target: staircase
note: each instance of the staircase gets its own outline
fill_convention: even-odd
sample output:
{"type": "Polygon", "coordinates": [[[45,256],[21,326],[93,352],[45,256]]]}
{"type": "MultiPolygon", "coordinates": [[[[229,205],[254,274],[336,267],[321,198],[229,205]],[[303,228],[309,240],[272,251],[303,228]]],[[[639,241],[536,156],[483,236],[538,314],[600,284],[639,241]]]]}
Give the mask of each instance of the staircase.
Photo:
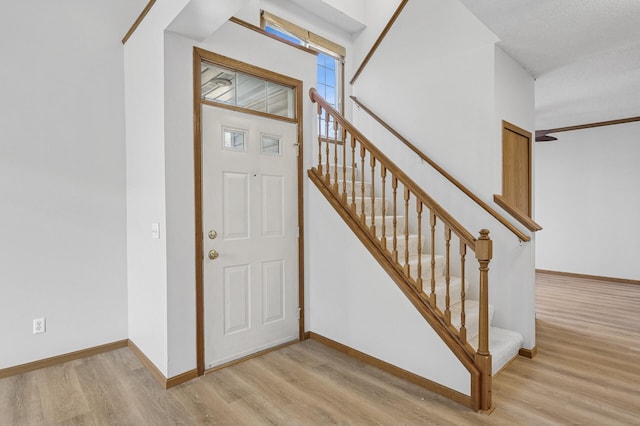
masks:
{"type": "Polygon", "coordinates": [[[398,286],[471,374],[471,395],[468,406],[476,410],[487,410],[491,408],[491,390],[492,372],[498,371],[518,353],[524,339],[519,333],[490,326],[495,309],[488,303],[488,267],[492,254],[492,243],[487,230],[482,230],[478,239],[471,234],[345,119],[312,89],[310,93],[312,100],[318,104],[318,127],[317,163],[308,173],[310,178],[398,286]],[[468,251],[476,255],[477,269],[469,267],[468,251]],[[466,297],[471,288],[478,295],[477,299],[466,297]]]}
{"type": "MultiPolygon", "coordinates": [[[[468,279],[463,280],[460,276],[446,275],[447,263],[445,256],[436,254],[432,256],[423,236],[409,231],[394,242],[393,238],[399,230],[404,233],[407,221],[404,215],[393,215],[386,214],[393,210],[389,200],[385,200],[378,194],[374,194],[374,198],[355,196],[353,205],[360,208],[360,219],[372,229],[386,248],[389,256],[396,260],[408,256],[408,272],[411,277],[422,276],[422,271],[429,271],[424,279],[435,281],[434,290],[436,305],[441,312],[447,313],[447,299],[449,304],[448,313],[452,326],[459,329],[461,325],[462,311],[466,312],[465,321],[468,342],[476,350],[478,346],[479,324],[479,301],[464,297],[470,288],[468,279]]],[[[517,332],[491,326],[495,310],[490,303],[488,307],[489,319],[489,350],[492,356],[492,371],[497,372],[516,356],[523,343],[523,337],[517,332]]],[[[342,164],[334,165],[329,164],[329,175],[344,177],[337,180],[338,193],[348,195],[364,189],[365,194],[371,194],[371,184],[365,181],[356,168],[342,164]]],[[[430,294],[423,289],[422,294],[423,298],[430,298],[430,294]]]]}

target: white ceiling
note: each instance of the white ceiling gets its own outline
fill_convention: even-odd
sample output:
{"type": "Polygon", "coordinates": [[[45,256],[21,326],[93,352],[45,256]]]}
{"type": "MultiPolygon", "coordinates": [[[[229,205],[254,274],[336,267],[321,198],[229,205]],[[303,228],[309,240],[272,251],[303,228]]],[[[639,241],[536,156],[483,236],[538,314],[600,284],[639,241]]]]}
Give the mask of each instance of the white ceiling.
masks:
{"type": "Polygon", "coordinates": [[[502,40],[497,44],[536,78],[536,129],[547,129],[640,116],[640,0],[460,0],[502,40]]]}

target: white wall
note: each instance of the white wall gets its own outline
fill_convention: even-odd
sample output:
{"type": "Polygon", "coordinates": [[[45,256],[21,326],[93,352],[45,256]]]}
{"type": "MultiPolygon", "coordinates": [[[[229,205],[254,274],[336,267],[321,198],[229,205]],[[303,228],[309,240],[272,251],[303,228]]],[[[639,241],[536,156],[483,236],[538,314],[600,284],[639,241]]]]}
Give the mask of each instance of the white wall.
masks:
{"type": "MultiPolygon", "coordinates": [[[[530,242],[520,244],[514,235],[496,221],[490,222],[494,241],[494,259],[491,266],[491,280],[500,286],[491,285],[490,301],[497,307],[494,321],[495,325],[520,332],[524,338],[524,348],[531,348],[535,347],[535,254],[538,234],[529,232],[507,213],[502,211],[503,215],[532,238],[530,242]]],[[[496,136],[493,140],[495,152],[502,153],[502,119],[532,133],[535,138],[535,91],[533,78],[517,63],[500,48],[495,47],[495,128],[496,136]]],[[[501,165],[492,170],[497,183],[494,189],[495,193],[501,193],[501,165]]],[[[532,194],[536,192],[535,179],[535,167],[533,168],[532,194]]],[[[537,221],[535,198],[532,207],[532,217],[537,221]]],[[[532,143],[532,162],[535,166],[535,154],[536,144],[532,143]]],[[[501,211],[500,206],[492,205],[497,211],[501,211]]],[[[491,200],[491,194],[487,194],[486,201],[491,200]]]]}
{"type": "Polygon", "coordinates": [[[640,211],[640,197],[638,187],[640,180],[640,168],[637,163],[640,158],[640,122],[561,133],[557,133],[558,141],[536,144],[536,206],[537,218],[544,228],[539,234],[536,247],[537,269],[557,271],[635,280],[640,280],[640,252],[638,211],[640,211]]]}
{"type": "Polygon", "coordinates": [[[344,14],[348,16],[357,21],[362,22],[366,19],[366,14],[367,8],[372,7],[369,3],[364,0],[321,0],[325,3],[338,10],[344,14]]]}
{"type": "Polygon", "coordinates": [[[311,218],[309,233],[311,313],[311,330],[321,335],[462,393],[470,396],[470,374],[413,306],[314,185],[309,194],[308,202],[311,218]]]}
{"type": "Polygon", "coordinates": [[[167,231],[168,329],[169,376],[174,376],[196,367],[195,330],[195,249],[193,145],[193,97],[192,52],[193,41],[165,31],[164,44],[164,63],[166,104],[165,109],[165,184],[167,231]]]}
{"type": "Polygon", "coordinates": [[[353,37],[353,50],[350,54],[352,65],[347,71],[345,78],[347,82],[351,81],[356,71],[366,56],[393,14],[401,2],[401,0],[367,0],[365,5],[364,14],[364,21],[366,28],[353,37]]]}
{"type": "Polygon", "coordinates": [[[188,1],[156,3],[125,46],[124,73],[125,77],[127,201],[127,230],[128,329],[129,339],[134,342],[165,376],[169,377],[168,335],[167,240],[167,219],[165,185],[165,138],[164,119],[165,113],[164,72],[164,30],[185,5],[188,1]],[[151,223],[160,224],[160,239],[152,239],[151,232],[151,223]]]}
{"type": "Polygon", "coordinates": [[[0,369],[128,338],[126,277],[124,115],[122,37],[145,4],[144,0],[99,2],[34,0],[27,2],[4,2],[0,16],[0,50],[2,54],[0,79],[0,260],[0,369]],[[43,316],[47,319],[47,333],[32,335],[32,319],[43,316]]]}
{"type": "MultiPolygon", "coordinates": [[[[398,20],[354,87],[355,95],[412,142],[486,202],[491,205],[493,194],[501,192],[501,120],[505,119],[533,131],[533,80],[526,72],[493,44],[498,40],[470,12],[457,2],[445,1],[427,2],[409,2],[398,20]]],[[[534,281],[534,241],[520,245],[517,238],[492,217],[432,170],[361,110],[353,108],[354,123],[379,147],[430,193],[447,210],[476,236],[481,228],[489,228],[494,244],[494,255],[490,267],[490,302],[496,309],[494,325],[520,332],[525,338],[524,347],[535,346],[534,281]]]]}

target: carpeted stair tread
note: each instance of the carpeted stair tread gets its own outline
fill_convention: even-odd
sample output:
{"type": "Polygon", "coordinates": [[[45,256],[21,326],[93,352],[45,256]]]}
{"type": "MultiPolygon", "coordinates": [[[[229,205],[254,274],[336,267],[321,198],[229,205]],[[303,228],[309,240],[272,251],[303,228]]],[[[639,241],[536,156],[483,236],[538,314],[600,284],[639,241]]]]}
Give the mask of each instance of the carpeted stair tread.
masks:
{"type": "MultiPolygon", "coordinates": [[[[356,167],[354,174],[354,170],[351,166],[347,166],[344,170],[342,165],[338,164],[337,171],[337,175],[339,180],[345,180],[345,175],[347,181],[351,181],[354,176],[357,183],[360,181],[358,170],[356,167]]],[[[329,173],[331,177],[332,181],[335,180],[335,176],[336,168],[334,164],[329,165],[329,173]]],[[[326,172],[326,164],[323,164],[323,174],[327,173],[326,172]]]]}
{"type": "MultiPolygon", "coordinates": [[[[461,299],[461,278],[459,277],[451,276],[449,282],[449,287],[450,307],[453,316],[453,312],[454,306],[458,306],[461,299]]],[[[435,284],[436,304],[441,311],[444,312],[446,305],[446,279],[443,275],[435,278],[435,284]]],[[[423,293],[428,297],[430,297],[431,291],[431,282],[430,277],[423,277],[423,293]]],[[[469,285],[468,281],[465,280],[465,291],[468,289],[469,285]]],[[[459,316],[459,310],[458,312],[458,318],[459,316]]]]}
{"type": "MultiPolygon", "coordinates": [[[[467,340],[471,343],[475,341],[478,333],[479,321],[479,302],[476,300],[471,300],[467,299],[465,302],[465,309],[466,315],[465,320],[465,324],[467,331],[467,340]]],[[[461,320],[460,321],[461,303],[459,302],[450,306],[451,314],[451,322],[456,328],[460,328],[461,320]]],[[[489,317],[489,325],[492,322],[494,314],[494,306],[490,304],[488,305],[489,317]]],[[[441,306],[439,302],[437,306],[441,306]]]]}
{"type": "MultiPolygon", "coordinates": [[[[375,197],[373,201],[374,211],[375,216],[382,216],[382,197],[375,197]]],[[[357,193],[355,199],[352,199],[351,194],[348,194],[349,196],[348,200],[350,205],[354,200],[359,212],[362,207],[362,198],[360,193],[357,193]]],[[[364,196],[364,209],[368,215],[371,214],[371,197],[364,196]]],[[[392,206],[389,200],[385,200],[384,204],[385,208],[385,215],[389,216],[393,213],[392,206]]],[[[356,188],[358,187],[356,183],[356,188]]]]}
{"type": "MultiPolygon", "coordinates": [[[[360,193],[357,193],[355,199],[353,199],[351,191],[347,193],[348,197],[347,200],[350,206],[353,200],[355,200],[356,209],[359,214],[362,208],[362,198],[360,193]]],[[[382,207],[383,205],[381,197],[375,197],[373,201],[374,209],[374,216],[382,216],[382,207]]],[[[365,209],[365,214],[369,217],[371,214],[371,208],[372,202],[371,197],[366,197],[365,195],[364,201],[365,209]]],[[[391,206],[389,200],[385,200],[385,212],[388,216],[391,212],[391,206]]],[[[339,189],[342,190],[342,187],[339,189]]]]}
{"type": "MultiPolygon", "coordinates": [[[[383,231],[382,227],[383,221],[385,226],[384,233],[387,237],[392,236],[395,230],[398,235],[404,235],[405,220],[404,216],[396,216],[396,224],[394,229],[393,221],[395,216],[386,216],[376,215],[374,221],[376,228],[376,236],[383,236],[383,231]]],[[[370,216],[367,222],[370,223],[370,216]]]]}
{"type": "MultiPolygon", "coordinates": [[[[362,196],[362,186],[364,185],[365,198],[370,197],[371,193],[371,184],[367,182],[362,183],[361,181],[355,181],[355,190],[356,196],[362,196]]],[[[347,179],[345,183],[339,176],[338,185],[338,192],[342,193],[344,188],[346,187],[346,191],[347,195],[352,195],[353,182],[347,179]]],[[[333,177],[332,180],[333,183],[333,177]]]]}
{"type": "MultiPolygon", "coordinates": [[[[489,331],[489,350],[492,356],[492,368],[493,374],[497,373],[517,355],[524,342],[523,336],[518,332],[497,327],[490,326],[489,331]]],[[[478,339],[477,335],[468,340],[477,349],[478,339]]]]}
{"type": "MultiPolygon", "coordinates": [[[[424,281],[431,280],[431,254],[427,253],[422,253],[422,277],[424,281]]],[[[435,271],[434,275],[437,279],[444,276],[444,274],[446,263],[445,257],[440,255],[434,255],[435,265],[435,271]]],[[[415,277],[417,274],[417,266],[419,262],[418,255],[414,256],[410,256],[409,263],[411,270],[411,275],[415,277]]]]}
{"type": "MultiPolygon", "coordinates": [[[[397,245],[396,243],[396,248],[398,252],[398,259],[404,263],[405,255],[405,249],[408,241],[409,258],[411,259],[418,256],[418,249],[419,239],[417,234],[409,234],[407,239],[404,232],[396,235],[397,245]]],[[[391,237],[387,236],[387,248],[391,253],[393,250],[393,234],[391,237]]],[[[424,254],[425,237],[423,235],[420,240],[422,248],[424,254]]]]}

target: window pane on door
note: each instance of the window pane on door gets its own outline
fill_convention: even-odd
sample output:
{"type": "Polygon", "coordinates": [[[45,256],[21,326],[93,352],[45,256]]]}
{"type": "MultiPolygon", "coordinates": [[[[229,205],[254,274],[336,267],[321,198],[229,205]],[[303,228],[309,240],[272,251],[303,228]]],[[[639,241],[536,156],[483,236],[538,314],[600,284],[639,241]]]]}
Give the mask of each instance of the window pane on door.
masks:
{"type": "Polygon", "coordinates": [[[246,131],[225,128],[223,131],[223,148],[230,150],[245,151],[246,149],[246,131]]]}
{"type": "Polygon", "coordinates": [[[265,154],[274,155],[281,155],[281,142],[280,137],[276,136],[262,134],[261,137],[261,152],[265,154]]]}

